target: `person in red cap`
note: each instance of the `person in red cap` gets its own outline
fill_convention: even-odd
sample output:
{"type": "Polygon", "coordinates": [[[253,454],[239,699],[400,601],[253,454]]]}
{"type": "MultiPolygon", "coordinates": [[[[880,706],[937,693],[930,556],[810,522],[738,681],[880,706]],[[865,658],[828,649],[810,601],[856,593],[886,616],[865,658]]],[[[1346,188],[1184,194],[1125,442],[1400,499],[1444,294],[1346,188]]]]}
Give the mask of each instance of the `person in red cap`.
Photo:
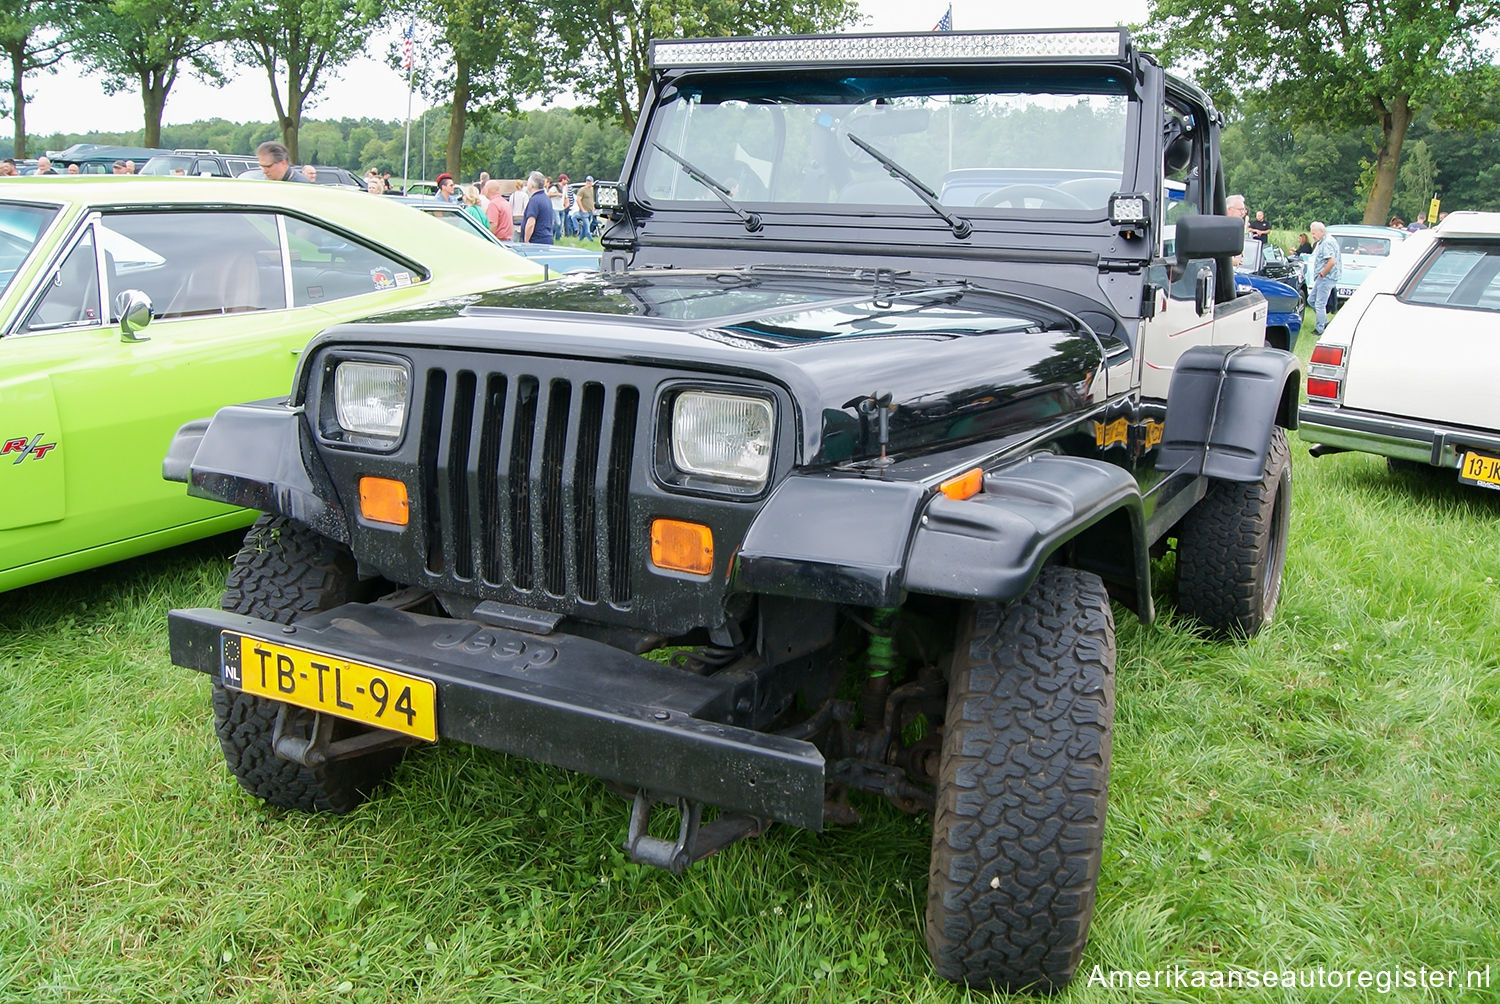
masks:
{"type": "Polygon", "coordinates": [[[559,209],[564,235],[569,237],[576,236],[573,224],[572,215],[575,205],[575,197],[566,174],[560,172],[557,183],[561,196],[561,205],[559,209]]]}
{"type": "Polygon", "coordinates": [[[455,181],[451,174],[445,172],[438,175],[435,180],[437,188],[437,197],[441,200],[447,202],[455,202],[455,181]]]}

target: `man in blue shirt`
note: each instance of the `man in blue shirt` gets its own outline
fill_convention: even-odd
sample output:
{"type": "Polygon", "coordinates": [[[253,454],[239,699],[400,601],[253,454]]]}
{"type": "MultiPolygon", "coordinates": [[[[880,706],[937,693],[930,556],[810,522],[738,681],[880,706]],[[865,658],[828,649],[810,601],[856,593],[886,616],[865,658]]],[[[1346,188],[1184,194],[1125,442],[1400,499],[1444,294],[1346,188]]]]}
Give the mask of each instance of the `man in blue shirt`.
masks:
{"type": "Polygon", "coordinates": [[[554,215],[550,200],[545,193],[546,180],[540,171],[532,171],[528,177],[526,186],[529,198],[526,203],[523,232],[523,241],[527,243],[553,244],[554,215]]]}
{"type": "Polygon", "coordinates": [[[1315,312],[1315,333],[1321,335],[1328,324],[1326,310],[1329,297],[1341,276],[1341,264],[1340,251],[1337,239],[1327,233],[1322,221],[1315,221],[1310,224],[1309,233],[1314,245],[1312,273],[1313,273],[1312,302],[1315,312]]]}
{"type": "Polygon", "coordinates": [[[438,175],[435,180],[436,188],[436,195],[439,200],[452,203],[458,201],[455,194],[456,184],[451,174],[445,172],[438,175]]]}

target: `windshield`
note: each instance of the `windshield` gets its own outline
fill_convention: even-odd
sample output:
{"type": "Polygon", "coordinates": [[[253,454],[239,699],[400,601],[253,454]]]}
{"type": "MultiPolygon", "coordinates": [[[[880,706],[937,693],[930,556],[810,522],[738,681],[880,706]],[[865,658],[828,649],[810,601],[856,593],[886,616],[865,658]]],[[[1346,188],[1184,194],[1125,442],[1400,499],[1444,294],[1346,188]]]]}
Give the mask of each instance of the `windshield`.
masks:
{"type": "Polygon", "coordinates": [[[179,170],[186,172],[191,169],[194,159],[189,156],[154,156],[138,171],[142,175],[153,175],[168,176],[179,170]]]}
{"type": "Polygon", "coordinates": [[[0,295],[5,292],[22,264],[36,246],[39,237],[58,212],[57,208],[0,203],[0,295]]]}
{"type": "Polygon", "coordinates": [[[644,145],[633,196],[646,202],[721,203],[718,196],[662,150],[672,151],[727,188],[737,203],[893,207],[921,206],[924,199],[889,166],[897,165],[946,207],[1002,213],[1080,211],[1099,217],[1125,176],[1129,103],[1124,82],[1100,73],[1084,76],[894,75],[725,77],[670,86],[653,115],[651,142],[644,145]]]}

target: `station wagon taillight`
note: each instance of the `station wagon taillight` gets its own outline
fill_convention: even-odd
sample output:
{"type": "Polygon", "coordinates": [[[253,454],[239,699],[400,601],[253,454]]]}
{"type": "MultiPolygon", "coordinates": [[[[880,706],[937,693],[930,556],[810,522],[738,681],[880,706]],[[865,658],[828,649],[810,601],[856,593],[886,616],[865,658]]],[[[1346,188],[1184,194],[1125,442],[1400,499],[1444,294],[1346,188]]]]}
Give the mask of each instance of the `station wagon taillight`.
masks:
{"type": "Polygon", "coordinates": [[[1319,344],[1314,349],[1310,358],[1306,387],[1309,398],[1337,400],[1340,396],[1345,373],[1346,348],[1342,346],[1319,344]]]}

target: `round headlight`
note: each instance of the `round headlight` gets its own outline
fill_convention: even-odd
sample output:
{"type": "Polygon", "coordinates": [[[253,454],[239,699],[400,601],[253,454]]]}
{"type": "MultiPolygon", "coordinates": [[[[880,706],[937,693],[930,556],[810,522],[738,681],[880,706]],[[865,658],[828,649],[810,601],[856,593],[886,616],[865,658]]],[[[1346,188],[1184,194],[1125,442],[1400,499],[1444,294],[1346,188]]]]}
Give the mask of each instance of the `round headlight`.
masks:
{"type": "Polygon", "coordinates": [[[671,442],[673,462],[679,471],[748,484],[763,485],[769,474],[772,450],[774,421],[771,402],[761,398],[706,391],[685,391],[678,396],[673,405],[671,442]]]}
{"type": "Polygon", "coordinates": [[[369,438],[384,443],[393,443],[399,438],[404,425],[409,377],[405,368],[400,365],[347,361],[339,364],[334,375],[335,406],[338,425],[348,433],[369,438]]]}

